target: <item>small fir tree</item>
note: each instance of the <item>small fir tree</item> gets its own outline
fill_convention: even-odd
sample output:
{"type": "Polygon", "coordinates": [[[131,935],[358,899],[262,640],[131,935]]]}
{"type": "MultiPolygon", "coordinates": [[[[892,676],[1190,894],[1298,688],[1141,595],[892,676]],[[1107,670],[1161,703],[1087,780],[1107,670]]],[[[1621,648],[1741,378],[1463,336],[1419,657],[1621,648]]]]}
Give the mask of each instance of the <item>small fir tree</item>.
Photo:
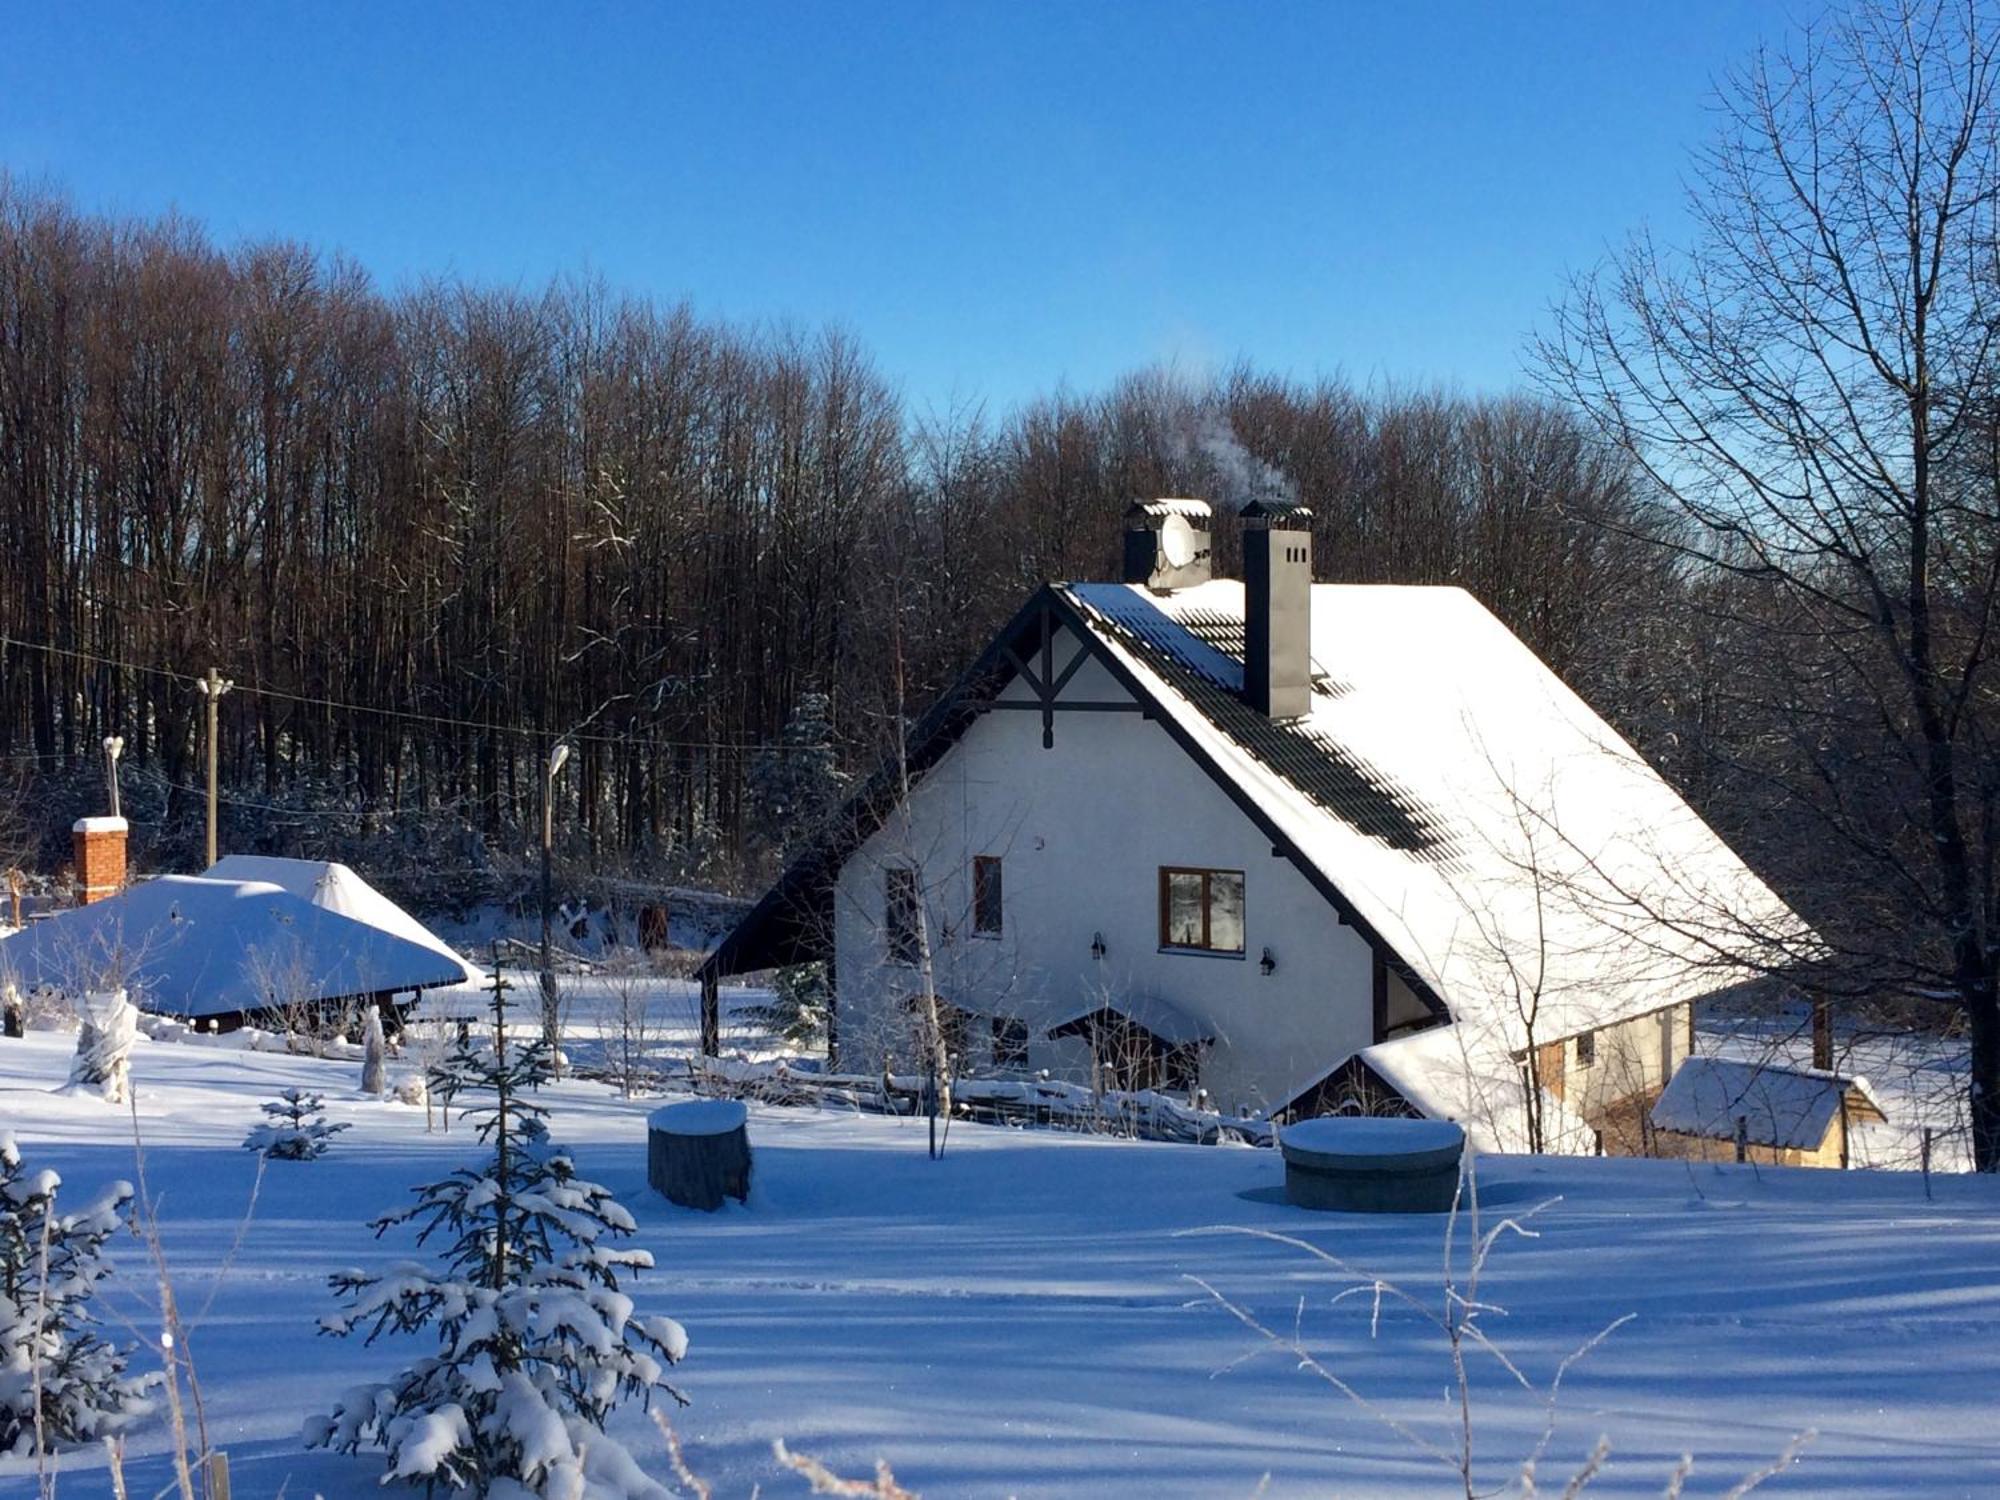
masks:
{"type": "Polygon", "coordinates": [[[314,1160],[325,1153],[336,1134],[349,1128],[347,1123],[327,1123],[324,1118],[324,1101],[321,1095],[294,1088],[283,1090],[278,1098],[260,1106],[270,1120],[251,1129],[244,1142],[245,1148],[278,1160],[314,1160]]]}
{"type": "Polygon", "coordinates": [[[637,1317],[617,1278],[653,1264],[650,1253],[613,1245],[637,1226],[606,1188],[577,1178],[568,1154],[547,1144],[546,1112],[531,1093],[548,1075],[546,1052],[539,1040],[509,1056],[505,1019],[506,979],[494,972],[492,1053],[470,1058],[466,1090],[491,1097],[468,1111],[491,1154],[485,1162],[416,1188],[417,1203],[374,1222],[376,1233],[414,1223],[418,1246],[439,1242],[438,1265],[410,1262],[378,1275],[356,1270],[336,1273],[330,1284],[348,1306],[320,1326],[335,1336],[431,1333],[438,1348],[388,1381],[345,1392],[330,1413],[307,1421],[306,1443],[354,1453],[364,1443],[386,1450],[385,1477],[487,1497],[589,1497],[613,1500],[666,1495],[602,1429],[617,1404],[661,1392],[685,1404],[663,1372],[686,1354],[686,1332],[670,1317],[637,1317]]]}
{"type": "Polygon", "coordinates": [[[832,726],[830,698],[820,691],[802,693],[777,743],[757,752],[746,779],[751,825],[756,841],[785,859],[814,834],[833,809],[848,781],[839,764],[839,753],[832,726]]]}
{"type": "Polygon", "coordinates": [[[831,993],[825,962],[815,962],[779,968],[773,975],[771,1003],[751,1008],[748,1013],[752,1019],[770,1027],[781,1039],[801,1047],[814,1047],[824,1040],[831,993]]]}
{"type": "Polygon", "coordinates": [[[97,1335],[88,1304],[96,1285],[112,1269],[102,1246],[117,1230],[134,1190],[127,1182],[114,1182],[82,1211],[63,1215],[56,1206],[60,1180],[54,1171],[23,1172],[20,1152],[11,1134],[0,1132],[0,1454],[27,1457],[63,1446],[99,1441],[151,1410],[148,1394],[159,1376],[126,1377],[129,1354],[97,1335]]]}
{"type": "MultiPolygon", "coordinates": [[[[469,1022],[460,1021],[457,1036],[449,1051],[436,1061],[426,1074],[427,1095],[439,1102],[443,1132],[449,1133],[452,1104],[458,1094],[472,1081],[484,1076],[485,1065],[473,1039],[469,1022]]],[[[498,973],[497,963],[493,972],[498,973]]]]}

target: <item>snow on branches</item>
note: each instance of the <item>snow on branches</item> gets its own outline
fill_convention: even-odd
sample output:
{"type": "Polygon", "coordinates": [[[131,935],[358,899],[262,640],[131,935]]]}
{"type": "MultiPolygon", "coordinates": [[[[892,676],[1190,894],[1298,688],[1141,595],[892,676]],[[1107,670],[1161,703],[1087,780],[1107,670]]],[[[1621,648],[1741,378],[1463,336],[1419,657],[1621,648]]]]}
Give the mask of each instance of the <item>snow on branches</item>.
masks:
{"type": "Polygon", "coordinates": [[[420,1247],[436,1243],[437,1263],[405,1262],[380,1272],[342,1271],[329,1278],[345,1309],[321,1321],[322,1331],[337,1336],[431,1333],[438,1347],[389,1380],[345,1391],[330,1413],[307,1420],[307,1445],[354,1453],[365,1443],[386,1452],[385,1479],[468,1490],[474,1496],[650,1500],[670,1493],[645,1475],[602,1426],[619,1403],[635,1397],[648,1405],[656,1391],[686,1404],[664,1372],[686,1355],[687,1334],[672,1318],[637,1316],[618,1278],[654,1264],[648,1251],[617,1246],[637,1225],[608,1189],[577,1177],[568,1153],[549,1144],[544,1110],[530,1094],[548,1075],[547,1054],[539,1040],[509,1057],[503,977],[495,972],[492,1051],[460,1056],[462,1091],[491,1097],[467,1110],[491,1155],[416,1189],[417,1203],[374,1222],[376,1233],[411,1224],[420,1247]]]}
{"type": "Polygon", "coordinates": [[[81,1024],[67,1088],[99,1092],[108,1103],[125,1104],[129,1088],[129,1052],[137,1036],[138,1012],[124,989],[83,992],[76,1001],[81,1024]]]}
{"type": "Polygon", "coordinates": [[[296,1088],[281,1091],[278,1098],[260,1106],[270,1120],[253,1128],[244,1139],[245,1148],[278,1160],[314,1160],[324,1154],[336,1134],[349,1128],[347,1123],[327,1123],[324,1119],[324,1101],[322,1095],[296,1088]]]}
{"type": "Polygon", "coordinates": [[[160,1377],[126,1377],[128,1354],[96,1335],[88,1304],[97,1283],[110,1272],[102,1245],[120,1226],[122,1212],[134,1193],[129,1183],[115,1181],[82,1210],[65,1215],[56,1209],[60,1179],[54,1171],[23,1172],[21,1155],[11,1134],[0,1132],[0,1454],[25,1457],[61,1446],[95,1441],[124,1427],[151,1408],[147,1393],[160,1377]]]}

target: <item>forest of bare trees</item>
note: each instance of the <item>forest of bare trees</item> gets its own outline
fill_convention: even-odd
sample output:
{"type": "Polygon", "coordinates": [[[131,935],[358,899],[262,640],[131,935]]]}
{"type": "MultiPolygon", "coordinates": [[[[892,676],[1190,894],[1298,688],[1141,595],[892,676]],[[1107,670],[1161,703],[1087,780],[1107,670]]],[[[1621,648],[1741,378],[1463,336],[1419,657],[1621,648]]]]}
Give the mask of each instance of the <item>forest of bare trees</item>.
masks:
{"type": "Polygon", "coordinates": [[[101,736],[124,735],[126,794],[144,860],[167,869],[195,862],[201,701],[189,679],[214,666],[238,685],[221,705],[227,846],[327,850],[345,835],[397,835],[438,864],[442,838],[503,863],[532,835],[542,751],[557,736],[577,744],[557,818],[570,852],[637,873],[745,877],[747,770],[776,743],[802,695],[824,693],[843,758],[870,760],[884,742],[892,629],[920,707],[1044,578],[1113,576],[1122,512],[1134,497],[1195,492],[1226,502],[1259,483],[1291,483],[1314,508],[1328,578],[1464,583],[1600,702],[1629,698],[1631,618],[1666,576],[1659,561],[1599,518],[1645,525],[1626,464],[1553,403],[1303,385],[1243,368],[1209,381],[1143,372],[1098,395],[1057,394],[1012,413],[913,411],[847,333],[735,328],[572,281],[525,293],[440,282],[386,294],[355,267],[291,243],[222,248],[186,220],[108,221],[18,184],[0,192],[0,744],[39,861],[59,860],[67,819],[101,805],[101,736]]]}

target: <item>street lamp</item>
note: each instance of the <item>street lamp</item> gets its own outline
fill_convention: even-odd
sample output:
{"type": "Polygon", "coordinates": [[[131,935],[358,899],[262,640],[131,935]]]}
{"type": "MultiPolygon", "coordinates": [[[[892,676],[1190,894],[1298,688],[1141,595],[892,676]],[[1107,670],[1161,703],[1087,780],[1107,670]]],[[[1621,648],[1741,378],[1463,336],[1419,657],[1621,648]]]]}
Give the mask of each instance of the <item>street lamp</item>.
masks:
{"type": "Polygon", "coordinates": [[[552,1065],[558,1061],[559,1023],[558,993],[552,966],[552,887],[553,787],[555,778],[569,758],[570,748],[567,742],[558,742],[549,753],[542,791],[543,821],[541,855],[541,919],[540,984],[542,993],[544,1041],[550,1052],[552,1065]]]}
{"type": "Polygon", "coordinates": [[[123,736],[106,736],[102,742],[106,760],[106,769],[110,808],[110,814],[113,818],[122,816],[117,767],[124,745],[123,736]]]}

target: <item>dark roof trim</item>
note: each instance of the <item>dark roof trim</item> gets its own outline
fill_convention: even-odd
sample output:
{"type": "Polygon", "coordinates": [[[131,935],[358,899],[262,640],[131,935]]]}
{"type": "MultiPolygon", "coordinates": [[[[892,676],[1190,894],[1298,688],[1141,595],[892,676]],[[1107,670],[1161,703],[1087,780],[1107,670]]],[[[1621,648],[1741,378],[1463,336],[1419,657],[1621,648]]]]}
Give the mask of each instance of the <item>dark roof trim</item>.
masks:
{"type": "MultiPolygon", "coordinates": [[[[1272,843],[1335,910],[1343,924],[1353,928],[1441,1021],[1450,1019],[1445,1002],[1363,916],[1245,788],[1169,712],[1156,691],[1109,651],[1096,626],[1073,605],[1060,585],[1042,585],[972,666],[917,725],[908,748],[913,781],[943,757],[1015,671],[1009,659],[1016,638],[1035,627],[1044,610],[1070,629],[1107,670],[1272,843]]],[[[705,980],[819,957],[797,945],[803,923],[818,923],[820,943],[831,944],[830,884],[848,855],[879,828],[894,800],[897,781],[893,762],[878,770],[832,821],[827,834],[791,867],[696,971],[705,980]]]]}

